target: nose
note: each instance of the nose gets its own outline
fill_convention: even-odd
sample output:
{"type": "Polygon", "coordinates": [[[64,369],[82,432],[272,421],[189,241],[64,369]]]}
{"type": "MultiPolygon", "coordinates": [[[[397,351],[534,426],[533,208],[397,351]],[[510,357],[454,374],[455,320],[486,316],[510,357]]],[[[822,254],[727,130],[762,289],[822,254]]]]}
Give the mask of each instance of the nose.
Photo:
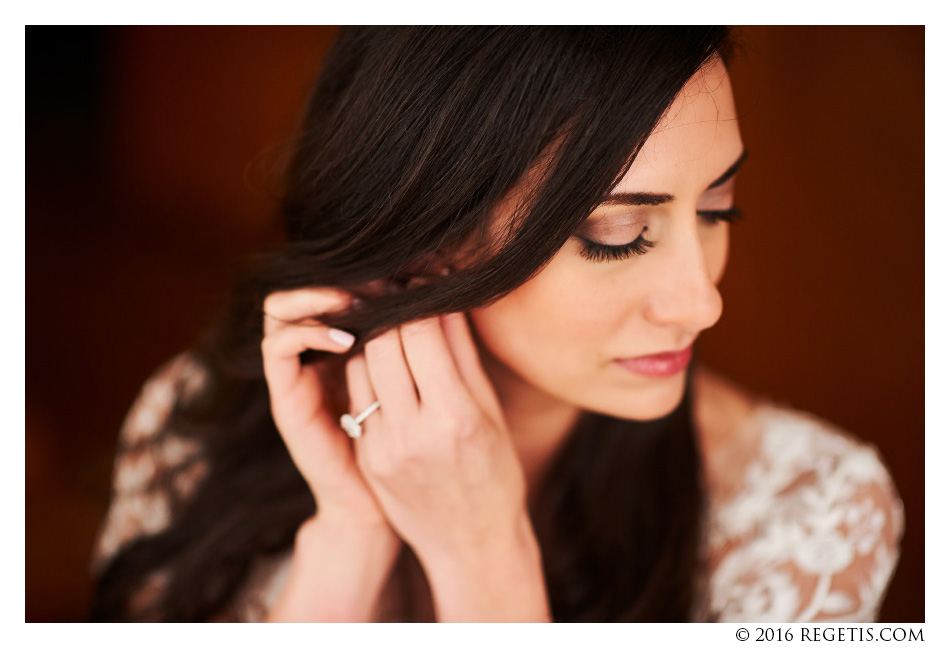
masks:
{"type": "Polygon", "coordinates": [[[707,258],[694,217],[691,225],[686,226],[666,237],[662,262],[656,269],[660,275],[646,301],[644,316],[651,322],[662,327],[679,329],[682,336],[691,338],[715,324],[721,316],[723,306],[721,297],[713,278],[713,266],[718,260],[707,258]]]}

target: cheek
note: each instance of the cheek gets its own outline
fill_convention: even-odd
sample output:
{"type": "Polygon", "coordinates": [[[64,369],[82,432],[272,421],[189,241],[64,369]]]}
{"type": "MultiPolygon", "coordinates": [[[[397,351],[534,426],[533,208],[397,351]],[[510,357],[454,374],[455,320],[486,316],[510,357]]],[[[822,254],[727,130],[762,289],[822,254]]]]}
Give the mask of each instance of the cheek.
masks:
{"type": "Polygon", "coordinates": [[[569,259],[555,258],[538,276],[488,307],[471,311],[471,320],[487,350],[521,376],[542,383],[584,375],[606,360],[612,331],[616,330],[620,316],[610,281],[598,276],[591,277],[591,269],[581,266],[569,259]]]}

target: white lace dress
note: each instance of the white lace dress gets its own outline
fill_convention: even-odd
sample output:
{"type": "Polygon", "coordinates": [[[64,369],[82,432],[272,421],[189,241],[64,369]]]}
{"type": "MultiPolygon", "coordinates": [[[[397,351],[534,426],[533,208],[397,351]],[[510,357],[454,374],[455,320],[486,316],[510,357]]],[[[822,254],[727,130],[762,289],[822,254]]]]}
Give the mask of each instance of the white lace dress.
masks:
{"type": "MultiPolygon", "coordinates": [[[[706,548],[709,599],[698,603],[694,616],[732,622],[874,621],[897,562],[904,525],[903,506],[876,449],[815,416],[771,403],[761,402],[746,422],[756,440],[732,489],[711,493],[706,548]]],[[[202,371],[184,356],[178,356],[147,382],[123,425],[114,471],[113,499],[95,551],[92,568],[97,572],[114,552],[136,536],[160,531],[169,521],[169,496],[185,497],[203,471],[200,461],[178,476],[171,493],[155,485],[164,470],[196,455],[198,449],[172,436],[158,445],[148,441],[162,425],[175,399],[201,386],[202,371]]],[[[289,553],[258,564],[232,608],[234,619],[261,621],[279,593],[289,565],[289,553]]],[[[387,608],[384,595],[379,620],[399,620],[387,608]]],[[[161,586],[160,574],[151,584],[155,589],[161,586]]]]}

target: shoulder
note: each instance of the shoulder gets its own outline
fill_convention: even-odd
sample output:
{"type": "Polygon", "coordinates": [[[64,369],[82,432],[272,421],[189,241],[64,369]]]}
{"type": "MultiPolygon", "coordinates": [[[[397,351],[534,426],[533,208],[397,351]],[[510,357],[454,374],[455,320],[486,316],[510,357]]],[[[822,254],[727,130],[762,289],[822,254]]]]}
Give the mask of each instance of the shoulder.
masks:
{"type": "Polygon", "coordinates": [[[162,427],[178,400],[193,396],[206,382],[206,371],[192,354],[186,352],[175,356],[159,367],[143,384],[122,425],[120,436],[120,451],[125,446],[132,446],[152,439],[162,427]]]}
{"type": "Polygon", "coordinates": [[[713,606],[724,620],[801,621],[823,619],[873,620],[895,566],[904,525],[902,504],[878,449],[816,415],[762,399],[752,400],[744,418],[737,421],[742,439],[747,443],[743,464],[734,466],[735,485],[713,500],[710,515],[710,560],[714,567],[710,584],[713,606]]]}
{"type": "Polygon", "coordinates": [[[181,353],[162,365],[145,381],[125,418],[120,430],[113,469],[111,498],[108,511],[100,530],[93,557],[93,570],[98,571],[111,556],[135,537],[155,533],[166,527],[170,519],[171,498],[184,496],[203,475],[203,467],[199,460],[200,448],[196,442],[167,431],[167,423],[176,403],[197,393],[205,383],[207,373],[190,353],[181,353]]]}
{"type": "Polygon", "coordinates": [[[694,390],[697,427],[714,490],[726,500],[741,490],[747,493],[753,486],[756,493],[775,495],[803,492],[806,486],[844,488],[847,484],[874,483],[893,490],[893,482],[877,448],[819,416],[753,394],[718,374],[706,368],[697,370],[694,390]]]}

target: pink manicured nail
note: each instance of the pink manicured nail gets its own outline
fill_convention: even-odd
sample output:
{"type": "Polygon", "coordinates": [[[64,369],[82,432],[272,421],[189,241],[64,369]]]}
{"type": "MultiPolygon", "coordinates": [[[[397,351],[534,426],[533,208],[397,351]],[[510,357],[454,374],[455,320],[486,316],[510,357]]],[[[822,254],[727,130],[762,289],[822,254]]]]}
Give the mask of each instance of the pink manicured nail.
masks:
{"type": "Polygon", "coordinates": [[[345,331],[339,329],[331,328],[328,334],[331,340],[344,347],[349,348],[355,340],[355,337],[351,334],[345,331]]]}

